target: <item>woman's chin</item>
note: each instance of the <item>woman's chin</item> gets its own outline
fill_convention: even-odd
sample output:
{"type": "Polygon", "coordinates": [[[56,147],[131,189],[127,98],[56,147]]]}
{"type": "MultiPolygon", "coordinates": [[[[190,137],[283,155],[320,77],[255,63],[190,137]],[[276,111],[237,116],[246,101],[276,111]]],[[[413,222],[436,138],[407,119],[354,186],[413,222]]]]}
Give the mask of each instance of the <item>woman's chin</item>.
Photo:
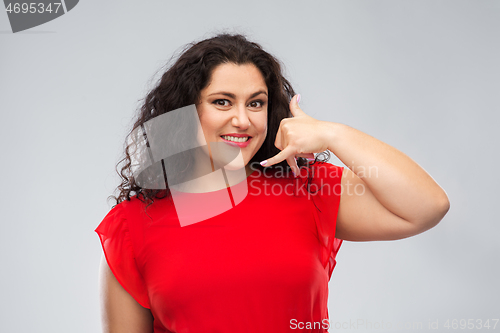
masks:
{"type": "Polygon", "coordinates": [[[224,169],[228,171],[234,171],[241,170],[245,168],[245,165],[243,161],[240,161],[234,160],[229,163],[225,165],[224,164],[224,169]]]}

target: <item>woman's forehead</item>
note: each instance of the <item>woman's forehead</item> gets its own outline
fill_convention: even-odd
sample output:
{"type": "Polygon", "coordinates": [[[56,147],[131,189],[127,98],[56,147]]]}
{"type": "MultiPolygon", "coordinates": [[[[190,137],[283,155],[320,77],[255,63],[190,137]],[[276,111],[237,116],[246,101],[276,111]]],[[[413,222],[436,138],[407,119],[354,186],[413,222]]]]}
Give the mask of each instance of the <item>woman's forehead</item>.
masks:
{"type": "Polygon", "coordinates": [[[267,86],[259,69],[254,64],[247,64],[239,65],[231,63],[228,63],[217,66],[212,73],[210,84],[204,89],[206,96],[220,91],[229,92],[235,94],[252,94],[258,91],[265,91],[267,94],[267,86]]]}

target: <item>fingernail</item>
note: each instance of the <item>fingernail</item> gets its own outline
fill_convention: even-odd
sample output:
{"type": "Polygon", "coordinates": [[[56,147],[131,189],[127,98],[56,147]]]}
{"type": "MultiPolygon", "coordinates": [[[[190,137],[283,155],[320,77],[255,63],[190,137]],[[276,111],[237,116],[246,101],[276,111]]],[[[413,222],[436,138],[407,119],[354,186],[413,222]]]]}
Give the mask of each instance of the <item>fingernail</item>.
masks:
{"type": "Polygon", "coordinates": [[[298,94],[297,101],[298,104],[300,101],[301,96],[302,95],[298,94]]]}
{"type": "Polygon", "coordinates": [[[294,171],[292,171],[292,172],[294,176],[295,178],[296,176],[296,175],[294,171]]]}
{"type": "Polygon", "coordinates": [[[260,164],[262,166],[263,166],[267,164],[267,160],[263,160],[265,161],[261,161],[260,164]]]}
{"type": "Polygon", "coordinates": [[[307,158],[308,161],[313,161],[316,159],[314,158],[307,158]]]}

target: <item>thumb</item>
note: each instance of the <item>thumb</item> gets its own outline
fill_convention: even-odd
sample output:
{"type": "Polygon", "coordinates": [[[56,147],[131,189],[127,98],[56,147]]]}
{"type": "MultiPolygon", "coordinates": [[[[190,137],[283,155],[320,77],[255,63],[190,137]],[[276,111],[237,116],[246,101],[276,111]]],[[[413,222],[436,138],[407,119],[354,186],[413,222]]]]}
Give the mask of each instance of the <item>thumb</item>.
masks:
{"type": "Polygon", "coordinates": [[[300,109],[299,103],[301,96],[302,95],[298,94],[294,96],[290,102],[290,110],[292,114],[294,117],[306,114],[300,109]]]}

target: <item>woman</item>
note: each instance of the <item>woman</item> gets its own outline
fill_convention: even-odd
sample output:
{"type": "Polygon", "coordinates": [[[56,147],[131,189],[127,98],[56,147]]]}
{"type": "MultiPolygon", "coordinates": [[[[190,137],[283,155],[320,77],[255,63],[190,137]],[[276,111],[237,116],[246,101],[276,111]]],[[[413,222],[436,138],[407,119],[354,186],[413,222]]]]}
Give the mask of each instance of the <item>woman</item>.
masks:
{"type": "Polygon", "coordinates": [[[282,75],[279,62],[257,44],[249,42],[243,36],[223,34],[191,45],[163,75],[157,87],[149,93],[134,125],[121,172],[123,178],[117,203],[96,230],[101,238],[106,257],[101,260],[101,281],[104,332],[239,332],[282,332],[299,329],[311,332],[325,332],[328,328],[328,282],[335,264],[335,256],[342,241],[396,240],[418,234],[435,226],[449,210],[449,202],[445,192],[424,170],[408,157],[394,148],[346,125],[313,119],[300,109],[300,98],[282,75]],[[306,160],[327,150],[333,152],[349,169],[318,161],[306,160]],[[163,121],[171,126],[167,131],[159,129],[157,123],[163,121]],[[176,152],[156,156],[166,146],[176,152]],[[195,137],[197,144],[181,146],[195,137]]]}

